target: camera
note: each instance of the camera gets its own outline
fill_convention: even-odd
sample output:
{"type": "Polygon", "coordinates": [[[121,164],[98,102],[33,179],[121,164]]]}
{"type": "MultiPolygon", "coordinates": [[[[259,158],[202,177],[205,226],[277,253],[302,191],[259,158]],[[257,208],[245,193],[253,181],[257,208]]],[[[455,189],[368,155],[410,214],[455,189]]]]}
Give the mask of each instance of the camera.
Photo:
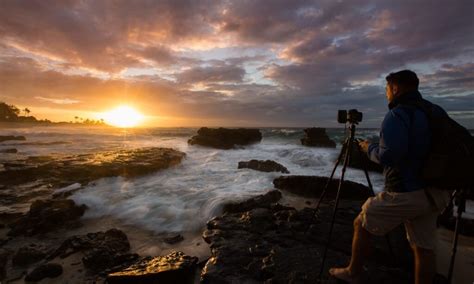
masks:
{"type": "Polygon", "coordinates": [[[355,109],[351,109],[349,110],[338,110],[338,115],[337,119],[339,123],[344,123],[344,124],[348,122],[351,123],[356,124],[362,121],[363,114],[355,109]]]}

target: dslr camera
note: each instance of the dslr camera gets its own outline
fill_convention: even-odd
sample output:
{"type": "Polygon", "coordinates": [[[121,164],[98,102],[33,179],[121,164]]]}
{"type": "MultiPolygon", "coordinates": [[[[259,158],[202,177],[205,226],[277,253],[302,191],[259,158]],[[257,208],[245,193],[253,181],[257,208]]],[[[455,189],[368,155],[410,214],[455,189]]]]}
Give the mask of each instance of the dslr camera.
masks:
{"type": "Polygon", "coordinates": [[[339,123],[344,123],[344,124],[348,122],[352,124],[357,124],[362,121],[363,114],[356,109],[351,109],[349,110],[338,110],[338,115],[337,119],[339,123]]]}

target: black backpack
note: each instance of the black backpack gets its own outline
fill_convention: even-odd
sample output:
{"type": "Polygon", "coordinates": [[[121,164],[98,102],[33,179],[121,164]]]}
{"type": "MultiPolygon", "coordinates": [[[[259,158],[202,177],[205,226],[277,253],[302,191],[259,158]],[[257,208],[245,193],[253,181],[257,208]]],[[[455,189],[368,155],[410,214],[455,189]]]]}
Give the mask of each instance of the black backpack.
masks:
{"type": "Polygon", "coordinates": [[[427,101],[419,101],[411,102],[407,105],[413,106],[423,111],[428,119],[432,136],[431,143],[431,147],[428,153],[421,171],[421,178],[430,186],[442,189],[452,190],[457,189],[474,189],[474,138],[467,129],[462,126],[452,119],[446,114],[438,115],[433,111],[434,105],[427,101]]]}

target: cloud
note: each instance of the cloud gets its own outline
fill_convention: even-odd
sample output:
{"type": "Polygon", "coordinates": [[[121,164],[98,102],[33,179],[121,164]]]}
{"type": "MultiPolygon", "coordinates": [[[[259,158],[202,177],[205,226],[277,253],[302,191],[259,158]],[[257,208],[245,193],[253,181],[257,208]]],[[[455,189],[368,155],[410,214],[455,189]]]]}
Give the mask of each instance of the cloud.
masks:
{"type": "Polygon", "coordinates": [[[98,110],[122,101],[133,101],[150,112],[182,117],[189,116],[197,120],[207,118],[223,123],[301,125],[308,126],[316,123],[335,126],[334,115],[338,108],[356,107],[367,113],[367,126],[377,126],[386,109],[383,92],[385,74],[409,67],[419,74],[423,95],[453,112],[467,125],[474,127],[473,122],[466,118],[474,107],[472,103],[474,68],[474,25],[472,19],[473,1],[460,0],[447,3],[440,0],[388,1],[358,0],[348,2],[327,0],[226,1],[197,0],[129,1],[122,0],[114,1],[71,0],[51,2],[36,0],[7,0],[0,3],[0,92],[2,100],[29,106],[48,106],[69,110],[74,108],[98,110]]]}
{"type": "Polygon", "coordinates": [[[81,101],[67,98],[47,98],[39,96],[37,96],[34,98],[41,100],[54,103],[54,104],[65,105],[76,104],[80,102],[81,101]]]}

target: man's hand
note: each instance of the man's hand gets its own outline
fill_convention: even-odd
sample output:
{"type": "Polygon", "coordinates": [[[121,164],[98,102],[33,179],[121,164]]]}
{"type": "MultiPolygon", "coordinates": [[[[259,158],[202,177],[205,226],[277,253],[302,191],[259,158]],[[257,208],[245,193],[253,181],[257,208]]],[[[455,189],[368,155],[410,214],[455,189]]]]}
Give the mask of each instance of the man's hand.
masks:
{"type": "Polygon", "coordinates": [[[361,150],[365,153],[369,152],[368,151],[368,148],[370,144],[370,142],[366,140],[362,141],[359,141],[358,143],[361,150]]]}

